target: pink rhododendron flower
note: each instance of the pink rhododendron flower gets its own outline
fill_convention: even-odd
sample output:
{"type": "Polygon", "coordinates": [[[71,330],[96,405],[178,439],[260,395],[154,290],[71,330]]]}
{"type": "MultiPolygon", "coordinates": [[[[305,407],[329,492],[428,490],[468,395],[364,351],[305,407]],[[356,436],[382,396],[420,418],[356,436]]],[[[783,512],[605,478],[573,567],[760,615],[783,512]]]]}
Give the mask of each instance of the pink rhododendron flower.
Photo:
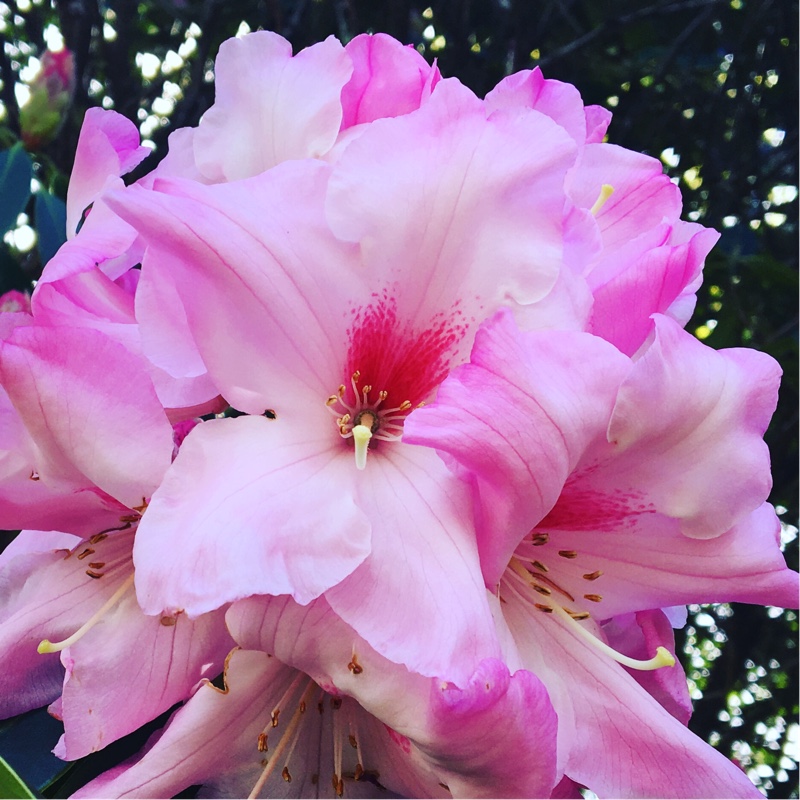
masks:
{"type": "Polygon", "coordinates": [[[750,350],[712,351],[664,317],[656,317],[653,339],[635,362],[601,340],[583,333],[519,331],[508,314],[501,314],[479,332],[470,363],[456,369],[441,386],[435,404],[415,412],[406,422],[405,439],[439,448],[446,460],[472,489],[484,575],[501,600],[498,622],[510,667],[530,669],[544,682],[558,715],[559,754],[567,777],[603,795],[760,796],[743,773],[685,729],[687,697],[678,689],[684,678],[670,653],[672,634],[654,609],[686,603],[740,601],[786,606],[797,604],[798,576],[786,567],[778,546],[778,518],[764,502],[770,487],[768,454],[761,438],[775,404],[779,371],[771,358],[750,350]],[[626,637],[621,616],[634,613],[645,639],[626,637]],[[624,668],[672,670],[654,680],[633,679],[624,668]],[[636,662],[606,645],[607,638],[632,654],[654,656],[636,662]]]}
{"type": "Polygon", "coordinates": [[[447,475],[434,452],[401,443],[402,422],[412,408],[429,399],[452,365],[465,356],[477,324],[501,304],[513,307],[521,319],[529,319],[558,276],[561,257],[562,186],[575,152],[574,142],[548,118],[528,108],[487,118],[483,104],[457,83],[443,81],[416,113],[375,122],[348,145],[333,168],[318,161],[288,162],[247,181],[205,187],[190,182],[157,182],[152,191],[132,187],[109,200],[147,242],[143,274],[168,266],[173,280],[183,287],[188,327],[220,395],[249,417],[208,422],[191,432],[151,504],[136,539],[137,592],[148,614],[179,606],[194,615],[251,594],[291,594],[303,604],[324,593],[332,608],[381,653],[422,673],[460,681],[469,677],[480,659],[497,655],[462,484],[447,475]],[[404,586],[417,586],[403,615],[387,630],[381,611],[404,586]]]}

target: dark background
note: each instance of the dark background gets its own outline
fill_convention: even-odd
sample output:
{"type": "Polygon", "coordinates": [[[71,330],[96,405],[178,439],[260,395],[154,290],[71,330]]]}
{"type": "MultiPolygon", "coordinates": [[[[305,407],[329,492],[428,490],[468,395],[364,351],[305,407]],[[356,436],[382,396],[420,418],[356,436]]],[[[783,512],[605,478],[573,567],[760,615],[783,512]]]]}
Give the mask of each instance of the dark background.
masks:
{"type": "MultiPolygon", "coordinates": [[[[9,148],[19,137],[19,111],[14,93],[20,70],[44,50],[47,25],[56,25],[75,56],[76,86],[60,135],[29,154],[44,198],[63,198],[83,114],[92,105],[111,107],[136,121],[161,157],[170,130],[195,123],[213,100],[213,58],[221,41],[244,29],[272,29],[291,39],[296,51],[333,33],[344,42],[361,32],[388,32],[438,62],[444,76],[456,76],[482,96],[508,73],[540,65],[545,75],[576,84],[586,103],[604,104],[615,113],[608,135],[612,142],[662,158],[666,171],[680,182],[687,217],[722,231],[722,239],[708,259],[697,311],[688,328],[713,347],[751,346],[774,355],[785,371],[779,406],[767,435],[773,457],[774,487],[772,498],[783,518],[787,560],[796,570],[798,502],[797,467],[798,378],[797,371],[797,222],[798,6],[787,0],[690,0],[652,3],[617,0],[439,0],[428,3],[405,0],[163,0],[137,3],[58,0],[53,4],[4,0],[9,10],[2,19],[0,151],[9,148]],[[154,53],[163,62],[170,50],[184,58],[169,58],[157,75],[141,69],[137,53],[154,53]]],[[[707,608],[692,607],[688,627],[677,635],[696,703],[691,728],[743,765],[770,797],[797,797],[798,698],[797,613],[735,604],[707,608]]],[[[0,290],[30,288],[48,251],[44,215],[31,197],[26,208],[30,225],[39,232],[40,244],[24,253],[9,243],[0,243],[0,290]]],[[[71,772],[72,788],[125,752],[126,742],[71,772]]],[[[26,748],[28,762],[45,757],[54,740],[39,742],[40,756],[26,748]]],[[[13,721],[0,730],[0,753],[13,735],[13,721]]],[[[58,782],[45,790],[51,796],[71,789],[58,782]]],[[[32,776],[31,783],[44,788],[46,780],[32,776]]]]}

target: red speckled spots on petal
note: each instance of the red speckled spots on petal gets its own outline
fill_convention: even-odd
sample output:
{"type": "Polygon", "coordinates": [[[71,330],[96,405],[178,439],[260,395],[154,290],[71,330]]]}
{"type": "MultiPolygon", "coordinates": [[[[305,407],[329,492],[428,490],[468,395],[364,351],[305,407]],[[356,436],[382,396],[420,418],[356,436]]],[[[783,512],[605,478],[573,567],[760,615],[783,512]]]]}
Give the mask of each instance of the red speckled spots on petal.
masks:
{"type": "MultiPolygon", "coordinates": [[[[354,310],[352,325],[348,332],[350,343],[342,382],[347,386],[350,377],[356,370],[360,372],[360,383],[371,385],[376,392],[384,390],[389,393],[384,406],[396,406],[407,400],[414,405],[426,399],[448,374],[453,359],[468,327],[456,302],[449,312],[436,314],[424,330],[415,329],[408,323],[398,318],[397,303],[389,290],[385,289],[381,294],[375,293],[371,304],[354,310]]],[[[348,387],[349,399],[353,401],[352,391],[348,387]]]]}
{"type": "Polygon", "coordinates": [[[537,526],[537,529],[616,531],[635,526],[637,517],[643,514],[655,514],[655,508],[644,500],[644,495],[638,492],[617,490],[610,494],[594,490],[571,488],[567,485],[556,505],[537,526]]]}

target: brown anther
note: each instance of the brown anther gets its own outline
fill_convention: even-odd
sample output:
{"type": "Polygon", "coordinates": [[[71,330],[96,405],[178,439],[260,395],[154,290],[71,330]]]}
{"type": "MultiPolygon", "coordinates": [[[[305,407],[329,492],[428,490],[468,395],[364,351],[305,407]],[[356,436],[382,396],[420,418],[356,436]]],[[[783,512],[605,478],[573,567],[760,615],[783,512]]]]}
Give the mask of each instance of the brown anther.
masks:
{"type": "Polygon", "coordinates": [[[357,656],[354,652],[352,658],[348,664],[348,668],[354,675],[358,675],[363,672],[363,668],[358,662],[357,656]]]}
{"type": "Polygon", "coordinates": [[[82,552],[78,554],[77,559],[81,560],[97,552],[91,548],[85,548],[82,552]]]}
{"type": "Polygon", "coordinates": [[[358,382],[361,376],[360,370],[356,370],[352,375],[352,380],[356,383],[358,382]]]}
{"type": "Polygon", "coordinates": [[[278,727],[279,721],[280,709],[275,709],[271,714],[271,724],[273,728],[278,727]]]}
{"type": "Polygon", "coordinates": [[[94,579],[98,579],[102,577],[104,573],[98,573],[91,570],[86,570],[85,574],[90,577],[94,579]]]}
{"type": "Polygon", "coordinates": [[[571,618],[577,621],[588,619],[591,615],[587,612],[576,612],[567,610],[571,618]]]}
{"type": "Polygon", "coordinates": [[[596,570],[596,571],[582,575],[583,579],[590,581],[593,581],[599,578],[603,573],[601,570],[596,570]]]}
{"type": "Polygon", "coordinates": [[[338,797],[342,797],[343,795],[343,779],[340,778],[337,785],[335,790],[338,797]]]}
{"type": "Polygon", "coordinates": [[[106,562],[89,562],[89,567],[93,569],[102,569],[105,565],[106,562]]]}
{"type": "Polygon", "coordinates": [[[535,559],[532,563],[533,567],[546,574],[549,570],[543,563],[535,559]]]}
{"type": "Polygon", "coordinates": [[[177,622],[177,618],[172,616],[165,615],[160,618],[160,625],[167,627],[175,626],[177,622]]]}
{"type": "Polygon", "coordinates": [[[267,734],[263,733],[258,734],[257,744],[257,748],[259,752],[268,752],[268,739],[267,734]]]}
{"type": "Polygon", "coordinates": [[[351,734],[348,736],[348,740],[352,748],[356,749],[358,745],[356,739],[354,735],[351,734]]]}
{"type": "Polygon", "coordinates": [[[335,791],[337,790],[338,786],[339,778],[337,774],[333,772],[332,779],[332,786],[335,791]]]}
{"type": "Polygon", "coordinates": [[[422,401],[417,404],[416,408],[421,408],[425,406],[426,405],[426,401],[422,401]]]}
{"type": "Polygon", "coordinates": [[[102,532],[94,535],[88,540],[90,544],[96,544],[102,541],[108,537],[108,533],[102,532]]]}
{"type": "Polygon", "coordinates": [[[538,609],[546,613],[553,613],[553,608],[550,606],[542,604],[536,603],[534,603],[534,606],[538,609]]]}
{"type": "Polygon", "coordinates": [[[533,546],[539,546],[547,544],[549,540],[549,533],[533,533],[531,538],[533,546]]]}
{"type": "Polygon", "coordinates": [[[601,595],[597,594],[584,594],[584,598],[590,601],[595,602],[599,602],[603,599],[601,595]]]}
{"type": "Polygon", "coordinates": [[[368,395],[369,393],[372,389],[372,385],[367,384],[363,387],[362,388],[362,392],[364,396],[368,395]]]}
{"type": "Polygon", "coordinates": [[[345,426],[341,425],[339,427],[340,433],[342,436],[346,436],[349,432],[347,428],[345,426]]]}
{"type": "Polygon", "coordinates": [[[380,401],[382,402],[386,400],[388,396],[388,392],[385,390],[381,390],[378,396],[380,401]]]}
{"type": "Polygon", "coordinates": [[[292,779],[291,775],[289,771],[288,767],[285,766],[283,769],[281,774],[283,779],[288,783],[290,783],[292,779]]]}
{"type": "Polygon", "coordinates": [[[351,420],[351,416],[348,412],[341,417],[336,421],[342,426],[347,424],[351,420]]]}
{"type": "Polygon", "coordinates": [[[302,699],[299,704],[299,709],[300,713],[305,713],[306,709],[306,702],[302,699]]]}
{"type": "Polygon", "coordinates": [[[542,595],[549,596],[552,594],[552,590],[546,587],[536,584],[532,584],[532,588],[537,592],[542,595]]]}
{"type": "Polygon", "coordinates": [[[342,697],[331,697],[331,706],[333,710],[340,710],[342,703],[342,697]]]}
{"type": "Polygon", "coordinates": [[[338,387],[337,393],[340,399],[344,398],[344,396],[346,392],[346,388],[343,384],[338,387]]]}
{"type": "Polygon", "coordinates": [[[412,407],[412,403],[409,400],[405,400],[400,404],[399,409],[400,411],[404,411],[408,410],[412,407]]]}
{"type": "Polygon", "coordinates": [[[331,406],[336,404],[338,402],[340,398],[336,395],[332,395],[327,398],[326,403],[327,406],[331,406]]]}
{"type": "Polygon", "coordinates": [[[139,521],[142,515],[138,514],[134,514],[124,515],[120,517],[120,521],[124,523],[131,523],[139,521]]]}
{"type": "Polygon", "coordinates": [[[574,559],[578,557],[578,552],[574,550],[559,550],[558,555],[564,558],[569,559],[574,559]]]}
{"type": "Polygon", "coordinates": [[[354,774],[354,780],[359,781],[364,774],[363,766],[358,762],[355,767],[354,774]]]}

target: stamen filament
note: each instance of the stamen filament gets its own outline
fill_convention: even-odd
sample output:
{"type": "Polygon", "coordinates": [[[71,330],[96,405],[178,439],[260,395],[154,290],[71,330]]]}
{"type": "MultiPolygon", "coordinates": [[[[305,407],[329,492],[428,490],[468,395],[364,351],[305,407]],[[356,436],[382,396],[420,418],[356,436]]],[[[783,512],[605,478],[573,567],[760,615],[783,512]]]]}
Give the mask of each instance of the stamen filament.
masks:
{"type": "MultiPolygon", "coordinates": [[[[290,744],[294,744],[296,740],[294,734],[303,719],[303,715],[297,710],[291,719],[286,731],[281,738],[275,750],[267,763],[258,780],[248,796],[248,800],[252,800],[257,797],[266,782],[279,762],[283,753],[290,744]]],[[[311,680],[301,699],[301,702],[307,702],[310,698],[316,686],[311,680]]]]}
{"type": "MultiPolygon", "coordinates": [[[[664,667],[670,667],[675,665],[675,659],[664,646],[659,646],[654,657],[647,660],[634,659],[620,653],[605,643],[584,627],[566,610],[556,603],[549,602],[545,603],[538,602],[541,598],[537,597],[537,601],[533,603],[536,608],[556,615],[566,622],[569,628],[594,647],[617,662],[632,669],[644,671],[650,671],[664,667]]],[[[530,576],[523,565],[514,556],[509,563],[511,571],[510,577],[521,580],[526,587],[535,588],[530,576]]],[[[508,587],[524,602],[530,602],[530,598],[526,598],[513,584],[509,582],[508,587]]],[[[583,617],[581,612],[578,616],[583,617]]]]}
{"type": "Polygon", "coordinates": [[[44,638],[37,647],[37,652],[41,654],[59,652],[80,640],[90,629],[94,627],[107,612],[116,605],[122,597],[133,584],[134,580],[133,572],[111,596],[94,615],[69,637],[61,641],[53,643],[44,638]]]}

